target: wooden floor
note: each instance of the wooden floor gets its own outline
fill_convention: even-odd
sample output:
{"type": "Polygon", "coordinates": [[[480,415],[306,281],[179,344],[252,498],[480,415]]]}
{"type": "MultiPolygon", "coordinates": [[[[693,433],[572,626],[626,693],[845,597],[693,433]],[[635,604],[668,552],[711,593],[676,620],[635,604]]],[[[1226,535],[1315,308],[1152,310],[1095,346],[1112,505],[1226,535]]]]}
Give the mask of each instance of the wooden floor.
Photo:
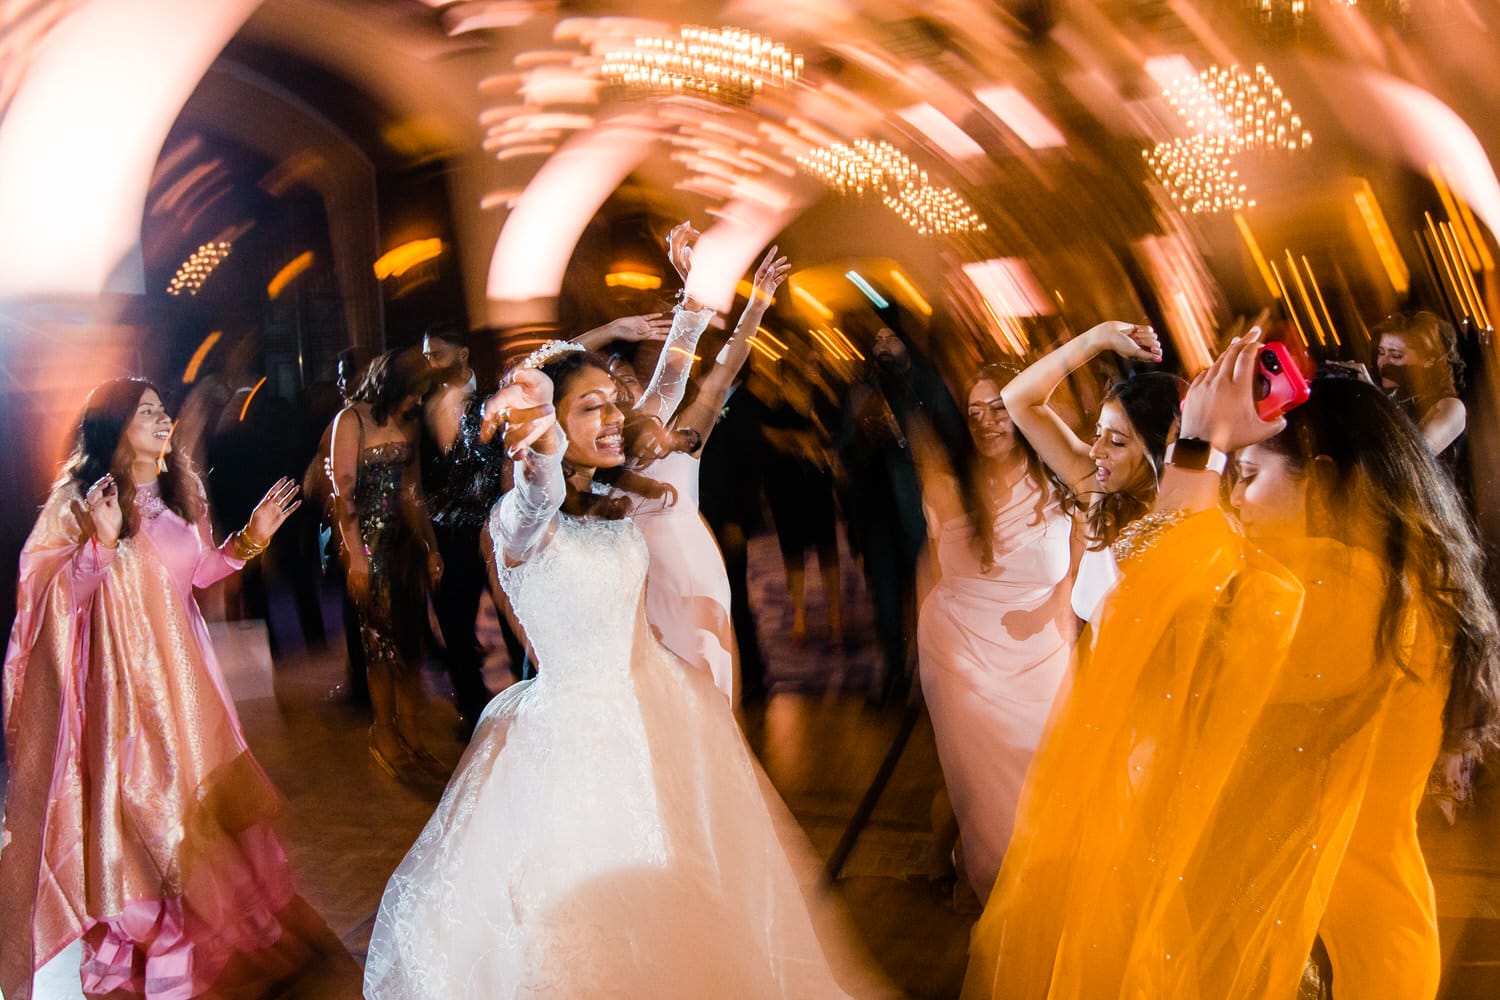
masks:
{"type": "MultiPolygon", "coordinates": [[[[290,804],[281,830],[299,888],[353,956],[293,991],[296,996],[332,1000],[359,995],[358,974],[383,885],[427,818],[442,787],[404,788],[375,769],[365,751],[366,713],[347,706],[339,685],[343,670],[341,653],[293,651],[276,664],[275,697],[242,702],[239,709],[253,750],[290,804]]],[[[867,707],[863,694],[873,652],[869,611],[857,573],[847,559],[843,571],[850,643],[827,645],[817,573],[809,571],[810,633],[805,645],[792,644],[785,588],[774,540],[757,538],[751,545],[754,600],[774,691],[767,703],[746,713],[745,730],[768,773],[820,853],[832,852],[902,724],[908,706],[867,707]]],[[[929,723],[920,715],[888,785],[832,891],[843,901],[870,953],[901,991],[916,998],[954,998],[962,978],[968,934],[974,918],[972,899],[940,897],[920,875],[929,837],[930,806],[941,781],[929,723]]],[[[1490,788],[1481,808],[1449,829],[1434,815],[1424,816],[1423,838],[1437,887],[1445,953],[1444,1000],[1500,997],[1500,788],[1490,788]]],[[[453,764],[462,749],[453,734],[455,716],[441,696],[442,675],[428,672],[433,696],[425,722],[430,744],[453,764]]],[[[76,977],[65,961],[38,985],[37,1000],[77,997],[76,977]]],[[[276,600],[271,618],[286,648],[294,646],[290,609],[276,600]]],[[[496,687],[507,678],[502,654],[496,653],[487,672],[496,687]]]]}

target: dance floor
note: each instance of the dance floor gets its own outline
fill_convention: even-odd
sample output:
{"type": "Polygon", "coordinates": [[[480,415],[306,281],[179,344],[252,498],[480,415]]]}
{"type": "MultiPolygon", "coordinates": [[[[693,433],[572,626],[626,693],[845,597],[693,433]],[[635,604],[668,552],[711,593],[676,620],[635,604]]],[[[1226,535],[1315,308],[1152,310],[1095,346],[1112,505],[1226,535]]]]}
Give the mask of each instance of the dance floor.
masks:
{"type": "MultiPolygon", "coordinates": [[[[373,767],[365,749],[366,714],[344,704],[342,651],[291,651],[276,664],[274,697],[244,701],[239,707],[252,748],[289,802],[281,830],[300,890],[345,945],[353,960],[333,962],[286,995],[334,1000],[359,996],[359,973],[383,884],[429,815],[442,786],[400,786],[373,767]]],[[[870,613],[857,572],[846,557],[843,575],[850,643],[828,645],[817,573],[809,571],[810,627],[806,644],[792,644],[785,586],[774,538],[752,542],[752,578],[762,646],[774,684],[772,698],[746,713],[745,730],[775,784],[823,857],[833,851],[904,722],[906,704],[869,708],[863,696],[873,655],[870,613]]],[[[941,780],[930,727],[921,715],[880,799],[833,887],[870,953],[901,991],[916,998],[954,998],[961,980],[968,932],[976,915],[972,897],[939,896],[919,874],[929,837],[930,805],[941,780]]],[[[1444,1000],[1500,997],[1500,786],[1482,788],[1481,804],[1449,829],[1435,813],[1424,813],[1422,832],[1437,889],[1445,956],[1444,1000]]],[[[455,717],[442,695],[443,675],[426,673],[433,695],[425,721],[429,744],[450,764],[462,751],[453,734],[455,717]]],[[[77,998],[76,961],[68,968],[65,956],[38,984],[37,1000],[77,998]]],[[[289,602],[273,591],[272,624],[284,638],[296,632],[289,602]]],[[[487,671],[494,687],[508,679],[502,653],[495,654],[487,671]]],[[[336,605],[326,601],[331,636],[337,636],[336,605]]],[[[5,919],[14,919],[14,901],[4,901],[5,919]]]]}

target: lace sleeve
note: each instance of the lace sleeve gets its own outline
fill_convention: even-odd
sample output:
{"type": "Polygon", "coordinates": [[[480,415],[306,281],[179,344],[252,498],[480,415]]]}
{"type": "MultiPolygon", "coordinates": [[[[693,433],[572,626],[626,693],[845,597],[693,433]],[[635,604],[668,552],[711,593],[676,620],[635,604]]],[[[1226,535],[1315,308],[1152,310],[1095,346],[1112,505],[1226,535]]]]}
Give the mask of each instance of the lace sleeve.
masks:
{"type": "Polygon", "coordinates": [[[553,454],[543,454],[528,448],[514,463],[514,487],[493,506],[489,518],[489,529],[495,550],[508,566],[526,561],[545,541],[547,533],[565,498],[566,484],[562,468],[562,458],[567,446],[560,428],[554,431],[563,441],[553,454]]]}
{"type": "Polygon", "coordinates": [[[709,308],[693,311],[686,310],[679,305],[674,312],[672,328],[663,346],[655,372],[636,408],[638,412],[656,417],[664,423],[668,421],[684,397],[698,341],[715,311],[709,308]]]}

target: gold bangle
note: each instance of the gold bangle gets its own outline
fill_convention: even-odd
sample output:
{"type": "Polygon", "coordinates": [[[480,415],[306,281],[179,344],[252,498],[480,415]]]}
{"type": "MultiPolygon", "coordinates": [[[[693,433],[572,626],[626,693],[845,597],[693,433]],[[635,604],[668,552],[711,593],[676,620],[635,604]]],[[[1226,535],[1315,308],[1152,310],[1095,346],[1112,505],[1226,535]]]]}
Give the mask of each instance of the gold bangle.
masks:
{"type": "Polygon", "coordinates": [[[242,561],[246,561],[262,553],[267,547],[266,543],[258,544],[250,540],[246,530],[242,529],[234,534],[231,538],[231,548],[233,556],[242,561]]]}

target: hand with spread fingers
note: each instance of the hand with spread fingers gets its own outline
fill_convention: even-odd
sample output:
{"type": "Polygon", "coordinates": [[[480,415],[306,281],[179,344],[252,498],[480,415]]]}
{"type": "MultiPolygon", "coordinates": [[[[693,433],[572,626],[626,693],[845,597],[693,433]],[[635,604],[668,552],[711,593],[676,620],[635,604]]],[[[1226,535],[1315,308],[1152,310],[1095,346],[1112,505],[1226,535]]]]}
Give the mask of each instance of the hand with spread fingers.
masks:
{"type": "Polygon", "coordinates": [[[512,372],[501,386],[484,404],[481,439],[490,441],[497,431],[502,431],[506,453],[514,458],[535,444],[535,450],[549,454],[557,449],[557,434],[550,433],[557,424],[553,398],[553,385],[550,379],[539,370],[522,367],[512,372]]]}
{"type": "Polygon", "coordinates": [[[1254,391],[1263,332],[1253,327],[1247,336],[1233,340],[1214,362],[1194,379],[1183,402],[1178,436],[1205,440],[1220,451],[1231,452],[1268,439],[1281,432],[1287,426],[1284,417],[1267,423],[1256,411],[1254,391]]]}
{"type": "Polygon", "coordinates": [[[123,515],[118,500],[118,489],[112,475],[107,473],[90,486],[80,504],[79,519],[91,527],[93,538],[106,547],[112,547],[117,544],[123,525],[123,515]]]}
{"type": "Polygon", "coordinates": [[[758,267],[754,277],[751,296],[751,305],[769,306],[774,295],[789,274],[790,268],[786,255],[778,256],[778,246],[772,245],[758,267]]]}
{"type": "Polygon", "coordinates": [[[283,476],[268,491],[254,509],[245,530],[251,536],[251,540],[262,547],[269,542],[285,521],[302,503],[298,495],[300,487],[294,480],[283,476]]]}

